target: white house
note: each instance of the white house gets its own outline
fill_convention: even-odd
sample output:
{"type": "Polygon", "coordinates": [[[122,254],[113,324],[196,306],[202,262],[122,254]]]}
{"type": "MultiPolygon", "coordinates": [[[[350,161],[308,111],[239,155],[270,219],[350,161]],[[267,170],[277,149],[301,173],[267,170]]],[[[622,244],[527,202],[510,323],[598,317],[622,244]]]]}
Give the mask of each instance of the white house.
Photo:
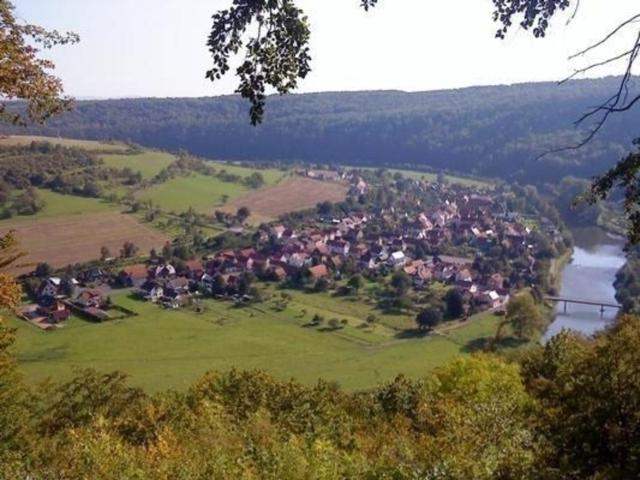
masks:
{"type": "Polygon", "coordinates": [[[406,262],[406,257],[403,251],[394,251],[390,256],[388,262],[389,260],[390,265],[394,266],[395,267],[399,267],[405,264],[406,262]]]}

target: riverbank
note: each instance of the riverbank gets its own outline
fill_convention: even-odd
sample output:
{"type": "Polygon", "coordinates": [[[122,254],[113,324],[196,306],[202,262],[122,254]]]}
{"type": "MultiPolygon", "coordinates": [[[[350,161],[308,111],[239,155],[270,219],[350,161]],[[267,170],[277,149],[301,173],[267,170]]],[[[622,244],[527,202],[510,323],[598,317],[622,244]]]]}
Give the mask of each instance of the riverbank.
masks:
{"type": "Polygon", "coordinates": [[[550,266],[549,273],[549,285],[557,292],[561,290],[562,284],[562,273],[564,268],[571,262],[574,252],[573,246],[563,254],[558,257],[553,259],[550,266]]]}
{"type": "MultiPolygon", "coordinates": [[[[555,260],[552,264],[550,271],[559,295],[563,297],[599,301],[606,303],[616,303],[614,283],[616,274],[626,261],[623,249],[624,239],[613,236],[598,227],[573,228],[574,246],[573,250],[555,260]]],[[[553,320],[542,339],[547,339],[563,329],[577,330],[588,336],[604,328],[615,320],[618,312],[612,308],[601,314],[598,308],[587,305],[575,305],[571,304],[567,312],[557,306],[553,311],[553,320]]]]}

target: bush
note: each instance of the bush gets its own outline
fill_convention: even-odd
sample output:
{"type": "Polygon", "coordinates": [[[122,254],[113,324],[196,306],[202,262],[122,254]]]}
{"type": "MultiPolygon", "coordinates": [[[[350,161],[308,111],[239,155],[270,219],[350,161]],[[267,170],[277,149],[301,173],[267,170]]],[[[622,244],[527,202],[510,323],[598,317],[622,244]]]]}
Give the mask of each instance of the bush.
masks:
{"type": "Polygon", "coordinates": [[[336,330],[342,328],[341,326],[341,322],[337,318],[333,318],[329,320],[328,324],[331,329],[336,330]]]}

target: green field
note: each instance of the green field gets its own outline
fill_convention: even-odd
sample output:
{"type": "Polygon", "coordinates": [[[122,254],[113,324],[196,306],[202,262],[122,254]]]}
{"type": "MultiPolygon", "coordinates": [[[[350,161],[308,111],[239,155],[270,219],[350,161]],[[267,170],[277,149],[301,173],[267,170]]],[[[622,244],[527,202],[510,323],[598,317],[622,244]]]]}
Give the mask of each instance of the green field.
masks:
{"type": "Polygon", "coordinates": [[[101,199],[89,198],[61,194],[44,189],[37,189],[38,195],[46,202],[46,206],[40,211],[33,215],[14,216],[12,218],[0,221],[0,226],[3,223],[19,221],[33,221],[41,219],[62,216],[98,213],[116,210],[118,207],[101,199]]]}
{"type": "Polygon", "coordinates": [[[471,341],[494,334],[497,320],[491,315],[482,315],[448,334],[423,338],[399,339],[391,336],[387,327],[359,328],[363,320],[345,313],[349,302],[329,302],[327,295],[299,294],[285,311],[276,311],[270,303],[239,309],[226,302],[207,300],[208,311],[202,314],[164,310],[154,305],[129,298],[126,294],[112,296],[114,302],[137,312],[139,316],[101,324],[94,324],[73,317],[64,328],[51,332],[44,332],[20,320],[12,319],[9,323],[17,328],[17,359],[28,381],[37,382],[50,377],[55,380],[68,378],[75,368],[90,367],[103,371],[120,370],[131,375],[133,383],[151,391],[169,388],[183,389],[207,370],[224,370],[234,367],[242,369],[263,369],[281,378],[294,377],[309,384],[320,378],[336,381],[349,390],[367,388],[391,378],[400,373],[415,377],[434,367],[445,363],[461,353],[467,353],[471,341]],[[316,311],[328,319],[348,317],[349,325],[342,330],[328,331],[307,325],[316,311]],[[308,311],[303,318],[299,315],[302,308],[308,311]]]}
{"type": "Polygon", "coordinates": [[[142,200],[150,200],[162,209],[166,211],[184,212],[191,207],[197,211],[212,213],[215,206],[222,202],[222,196],[226,195],[231,199],[237,197],[251,189],[236,183],[223,182],[215,177],[198,174],[174,178],[163,183],[138,192],[136,197],[142,200]]]}
{"type": "MultiPolygon", "coordinates": [[[[183,212],[191,207],[201,213],[212,213],[214,208],[221,205],[225,194],[231,200],[254,190],[238,183],[224,182],[214,176],[209,176],[195,173],[188,176],[177,177],[147,189],[142,190],[137,193],[137,198],[151,201],[165,211],[183,212]]],[[[230,173],[246,176],[255,171],[259,171],[264,177],[266,186],[274,185],[287,174],[278,170],[253,170],[234,166],[219,165],[230,173]]],[[[217,169],[219,164],[215,164],[217,169]]]]}
{"type": "MultiPolygon", "coordinates": [[[[450,183],[464,186],[484,188],[492,186],[490,182],[481,180],[464,177],[445,174],[445,177],[450,183]]],[[[425,179],[423,180],[430,182],[435,182],[437,179],[437,174],[425,172],[399,169],[389,169],[388,171],[392,173],[401,173],[404,177],[419,180],[425,179]]]]}
{"type": "Polygon", "coordinates": [[[145,151],[145,152],[132,155],[120,155],[116,154],[102,155],[100,158],[104,160],[106,166],[121,169],[128,167],[132,169],[134,172],[139,171],[144,179],[149,179],[153,177],[162,170],[170,165],[174,160],[174,156],[168,153],[151,151],[145,151]]]}
{"type": "MultiPolygon", "coordinates": [[[[472,187],[487,188],[493,186],[490,180],[475,179],[466,177],[445,174],[445,177],[450,183],[459,185],[472,187]]],[[[423,171],[399,169],[385,169],[392,174],[399,173],[406,178],[417,180],[423,180],[429,182],[435,182],[437,179],[437,174],[423,171]]],[[[374,170],[378,167],[367,167],[366,170],[374,170]]],[[[360,167],[350,167],[353,168],[362,168],[360,167]]]]}
{"type": "Polygon", "coordinates": [[[218,171],[225,170],[227,173],[239,175],[245,177],[255,172],[261,173],[265,181],[265,186],[269,186],[277,184],[285,176],[290,172],[277,169],[253,169],[220,162],[211,162],[218,171]]]}
{"type": "Polygon", "coordinates": [[[119,142],[104,142],[88,140],[83,140],[55,137],[51,137],[27,135],[12,135],[5,138],[0,138],[0,145],[27,145],[34,141],[37,142],[46,142],[67,147],[75,147],[89,150],[100,151],[108,151],[119,152],[127,150],[129,147],[123,143],[119,142]]]}

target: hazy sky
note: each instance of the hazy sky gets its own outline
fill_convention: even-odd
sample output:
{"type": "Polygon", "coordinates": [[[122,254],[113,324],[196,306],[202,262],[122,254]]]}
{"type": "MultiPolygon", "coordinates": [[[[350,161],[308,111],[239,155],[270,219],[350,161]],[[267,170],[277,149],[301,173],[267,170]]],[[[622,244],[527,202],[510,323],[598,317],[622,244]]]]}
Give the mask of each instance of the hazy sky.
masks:
{"type": "MultiPolygon", "coordinates": [[[[505,42],[494,38],[496,26],[491,20],[492,0],[380,0],[380,5],[368,14],[358,7],[360,0],[300,0],[312,23],[312,74],[300,84],[299,92],[372,89],[426,90],[559,79],[572,71],[567,56],[603,36],[616,24],[637,11],[637,0],[583,0],[579,16],[566,28],[567,15],[554,21],[555,27],[547,39],[532,39],[528,32],[514,30],[505,42]]],[[[62,30],[73,30],[81,35],[81,44],[57,48],[50,56],[57,64],[57,74],[63,79],[67,93],[79,97],[178,96],[207,96],[234,92],[235,80],[230,77],[215,85],[203,78],[209,62],[206,40],[213,12],[229,5],[231,0],[14,0],[19,17],[27,21],[62,30]]],[[[619,73],[619,63],[617,68],[600,69],[594,76],[619,73]]]]}

